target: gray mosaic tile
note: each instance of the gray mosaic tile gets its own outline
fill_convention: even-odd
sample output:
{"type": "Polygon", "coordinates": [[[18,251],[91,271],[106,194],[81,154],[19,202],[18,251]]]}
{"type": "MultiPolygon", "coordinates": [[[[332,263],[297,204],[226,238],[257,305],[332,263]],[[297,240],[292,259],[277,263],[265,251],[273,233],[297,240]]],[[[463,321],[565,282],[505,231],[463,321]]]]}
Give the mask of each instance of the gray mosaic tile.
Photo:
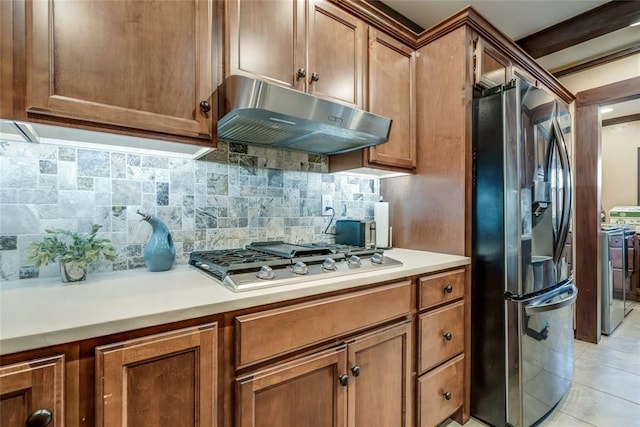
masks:
{"type": "Polygon", "coordinates": [[[157,216],[166,226],[170,230],[182,230],[182,207],[170,207],[159,206],[157,209],[157,216]]]}
{"type": "Polygon", "coordinates": [[[70,161],[75,162],[76,158],[76,150],[75,148],[67,147],[59,147],[58,150],[58,159],[64,161],[70,161]]]}
{"type": "Polygon", "coordinates": [[[53,204],[57,203],[58,197],[58,192],[55,190],[42,190],[22,189],[18,194],[18,203],[31,204],[53,204]]]}
{"type": "Polygon", "coordinates": [[[77,149],[77,172],[79,176],[110,177],[110,157],[109,152],[104,151],[81,149],[77,149]]]}
{"type": "Polygon", "coordinates": [[[185,195],[183,198],[183,217],[188,218],[194,218],[195,210],[195,203],[194,196],[192,195],[185,195]]]}
{"type": "Polygon", "coordinates": [[[39,276],[39,272],[35,267],[34,265],[24,265],[20,267],[19,274],[19,279],[25,279],[36,278],[39,276]]]}
{"type": "Polygon", "coordinates": [[[218,216],[217,208],[196,208],[196,229],[202,229],[217,228],[217,214],[218,216]]]}
{"type": "Polygon", "coordinates": [[[16,250],[17,248],[17,236],[15,235],[11,236],[3,235],[5,236],[0,236],[0,250],[6,251],[7,250],[16,250]]]}
{"type": "Polygon", "coordinates": [[[225,175],[213,173],[209,173],[207,181],[207,194],[213,194],[225,195],[228,193],[229,185],[229,176],[225,175]]]}
{"type": "Polygon", "coordinates": [[[34,188],[38,185],[39,160],[32,159],[10,158],[0,157],[0,187],[5,188],[34,188]]]}
{"type": "Polygon", "coordinates": [[[169,183],[162,183],[158,182],[156,185],[156,202],[158,206],[167,206],[169,203],[169,183]]]}
{"type": "Polygon", "coordinates": [[[142,192],[141,184],[139,181],[125,180],[112,180],[112,203],[118,205],[140,205],[142,200],[141,196],[142,192]]]}
{"type": "Polygon", "coordinates": [[[95,195],[93,192],[85,191],[65,191],[59,191],[58,203],[59,211],[61,218],[93,218],[95,201],[95,195]]]}
{"type": "Polygon", "coordinates": [[[8,204],[13,203],[17,203],[18,197],[18,190],[16,189],[10,189],[0,188],[0,203],[4,203],[8,204]]]}
{"type": "Polygon", "coordinates": [[[94,190],[94,178],[90,177],[78,177],[77,182],[77,186],[78,190],[88,190],[86,191],[94,190]]]}
{"type": "Polygon", "coordinates": [[[73,190],[77,189],[77,179],[78,175],[76,162],[72,161],[58,161],[58,188],[61,190],[73,190]]]}
{"type": "Polygon", "coordinates": [[[171,170],[170,172],[171,192],[177,194],[193,194],[195,182],[193,172],[189,171],[175,171],[171,170]]]}
{"type": "Polygon", "coordinates": [[[126,179],[126,168],[127,162],[125,153],[111,153],[111,178],[118,179],[126,179]]]}
{"type": "Polygon", "coordinates": [[[58,204],[52,205],[40,205],[38,208],[38,219],[53,219],[60,218],[60,214],[58,204]]]}
{"type": "Polygon", "coordinates": [[[16,235],[33,233],[33,230],[38,230],[38,224],[37,207],[34,205],[10,204],[12,205],[0,205],[0,235],[16,235]]]}
{"type": "Polygon", "coordinates": [[[39,163],[39,170],[41,174],[57,174],[57,162],[53,160],[40,160],[39,163]]]}
{"type": "Polygon", "coordinates": [[[128,166],[140,166],[141,164],[141,156],[137,154],[127,154],[127,159],[126,161],[128,166]]]}
{"type": "Polygon", "coordinates": [[[169,160],[167,157],[151,156],[143,155],[141,158],[141,166],[144,167],[149,168],[168,169],[169,165],[169,160]]]}

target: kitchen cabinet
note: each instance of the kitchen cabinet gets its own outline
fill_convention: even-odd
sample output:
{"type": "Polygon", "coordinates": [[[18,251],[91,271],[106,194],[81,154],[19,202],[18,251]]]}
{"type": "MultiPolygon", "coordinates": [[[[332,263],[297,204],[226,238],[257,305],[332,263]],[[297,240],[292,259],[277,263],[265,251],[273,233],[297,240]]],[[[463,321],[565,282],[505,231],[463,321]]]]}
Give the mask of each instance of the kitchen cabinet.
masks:
{"type": "Polygon", "coordinates": [[[350,105],[362,107],[365,56],[366,52],[366,27],[363,21],[326,1],[320,0],[273,0],[267,1],[229,0],[227,13],[228,27],[227,69],[225,75],[241,74],[350,105]]]}
{"type": "Polygon", "coordinates": [[[237,426],[277,425],[282,426],[312,425],[317,426],[410,426],[412,421],[411,364],[412,358],[411,320],[407,318],[411,311],[411,282],[404,281],[365,290],[236,317],[236,369],[271,360],[293,356],[284,362],[274,361],[269,367],[250,371],[238,376],[236,383],[236,405],[237,426]],[[371,332],[359,333],[368,328],[371,332]],[[400,320],[386,327],[395,319],[400,320]]]}
{"type": "Polygon", "coordinates": [[[128,0],[123,1],[71,2],[61,0],[43,1],[26,2],[26,80],[26,109],[30,117],[49,123],[72,124],[95,130],[116,130],[120,133],[134,131],[163,138],[187,137],[211,146],[216,104],[212,98],[217,82],[217,3],[212,0],[167,1],[155,2],[128,0]]]}
{"type": "Polygon", "coordinates": [[[411,421],[410,383],[411,379],[411,321],[378,330],[362,336],[347,340],[345,344],[263,370],[251,373],[237,380],[237,425],[242,427],[274,425],[286,427],[305,425],[322,426],[378,426],[382,427],[409,426],[411,421]]]}
{"type": "Polygon", "coordinates": [[[467,269],[458,269],[423,277],[418,280],[418,356],[416,396],[417,414],[417,425],[423,427],[436,426],[458,412],[458,423],[469,414],[468,404],[470,388],[469,367],[465,355],[470,343],[469,330],[469,317],[470,303],[467,296],[469,279],[467,269]]]}
{"type": "Polygon", "coordinates": [[[369,27],[368,80],[367,99],[368,97],[368,111],[393,119],[388,142],[354,152],[333,156],[329,160],[330,172],[363,168],[371,168],[405,172],[414,172],[416,165],[416,114],[415,101],[416,79],[416,59],[414,50],[373,27],[369,27]]]}
{"type": "Polygon", "coordinates": [[[48,425],[52,427],[60,427],[65,425],[65,403],[64,355],[28,361],[0,367],[0,426],[20,426],[35,427],[48,425]],[[47,424],[48,419],[51,423],[47,424]]]}
{"type": "Polygon", "coordinates": [[[510,79],[510,63],[509,59],[490,44],[481,38],[476,38],[474,42],[474,51],[473,55],[474,61],[474,84],[484,89],[493,87],[507,83],[510,79]]]}
{"type": "Polygon", "coordinates": [[[175,331],[158,334],[97,347],[95,351],[96,375],[96,426],[114,427],[129,425],[217,426],[217,324],[210,323],[175,331]]]}

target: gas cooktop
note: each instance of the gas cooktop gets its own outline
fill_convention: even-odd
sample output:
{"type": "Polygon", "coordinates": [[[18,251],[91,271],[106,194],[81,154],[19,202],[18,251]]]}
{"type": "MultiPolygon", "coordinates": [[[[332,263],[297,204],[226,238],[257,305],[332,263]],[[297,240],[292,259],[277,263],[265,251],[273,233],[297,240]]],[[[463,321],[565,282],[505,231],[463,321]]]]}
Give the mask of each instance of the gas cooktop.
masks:
{"type": "Polygon", "coordinates": [[[235,292],[302,282],[346,275],[387,268],[401,266],[401,262],[385,256],[382,249],[371,249],[345,245],[324,243],[292,244],[279,241],[270,241],[266,242],[254,242],[244,248],[191,252],[189,264],[235,292]]]}

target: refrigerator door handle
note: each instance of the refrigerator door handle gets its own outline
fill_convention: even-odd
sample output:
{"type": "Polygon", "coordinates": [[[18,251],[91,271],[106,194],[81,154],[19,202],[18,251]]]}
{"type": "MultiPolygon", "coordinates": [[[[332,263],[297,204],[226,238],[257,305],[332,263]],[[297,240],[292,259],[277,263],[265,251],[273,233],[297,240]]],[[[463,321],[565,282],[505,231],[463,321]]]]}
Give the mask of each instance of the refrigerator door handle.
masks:
{"type": "Polygon", "coordinates": [[[552,121],[553,134],[554,132],[562,169],[562,176],[564,189],[563,194],[564,198],[560,224],[554,254],[554,260],[557,264],[560,260],[563,251],[570,225],[571,200],[572,194],[572,187],[570,166],[569,157],[565,142],[559,125],[555,117],[552,121]]]}
{"type": "Polygon", "coordinates": [[[560,294],[561,295],[566,295],[566,297],[560,299],[559,301],[555,301],[551,303],[542,304],[530,305],[524,307],[527,314],[534,314],[549,311],[556,310],[569,305],[575,301],[578,294],[578,290],[576,286],[572,284],[571,288],[560,294]]]}

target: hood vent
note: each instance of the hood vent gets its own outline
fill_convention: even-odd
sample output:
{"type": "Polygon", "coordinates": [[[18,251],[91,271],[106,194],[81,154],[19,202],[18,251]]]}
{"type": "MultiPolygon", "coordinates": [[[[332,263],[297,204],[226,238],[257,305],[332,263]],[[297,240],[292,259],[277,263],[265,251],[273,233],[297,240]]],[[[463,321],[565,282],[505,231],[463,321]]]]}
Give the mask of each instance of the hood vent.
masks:
{"type": "Polygon", "coordinates": [[[326,100],[304,93],[247,77],[235,75],[230,77],[220,86],[219,103],[218,138],[224,141],[286,149],[324,155],[338,154],[383,143],[388,140],[391,123],[390,119],[348,106],[326,100]]]}

